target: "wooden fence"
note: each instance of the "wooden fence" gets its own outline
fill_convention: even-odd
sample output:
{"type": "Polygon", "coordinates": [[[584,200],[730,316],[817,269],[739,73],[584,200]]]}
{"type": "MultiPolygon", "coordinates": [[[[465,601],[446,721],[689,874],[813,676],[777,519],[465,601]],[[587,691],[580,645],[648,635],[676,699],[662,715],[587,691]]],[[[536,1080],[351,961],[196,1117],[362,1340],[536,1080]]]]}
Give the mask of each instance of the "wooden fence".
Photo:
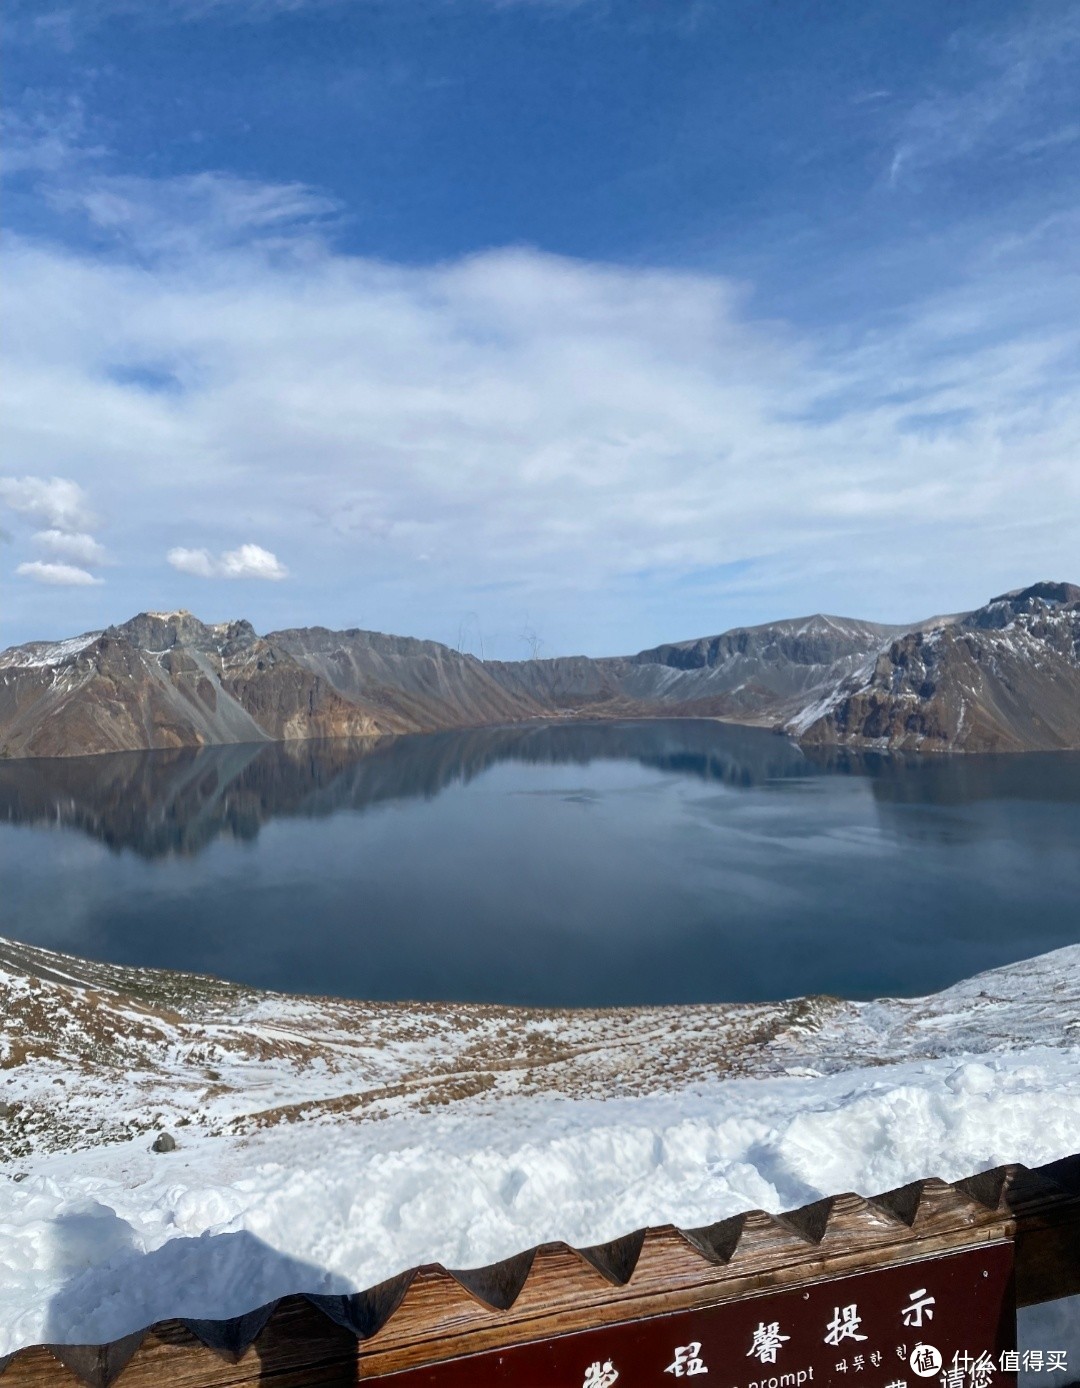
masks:
{"type": "MultiPolygon", "coordinates": [[[[103,1346],[40,1346],[21,1350],[0,1364],[0,1388],[105,1388],[118,1380],[122,1388],[222,1388],[263,1383],[278,1388],[317,1388],[390,1379],[395,1388],[631,1388],[710,1373],[710,1388],[798,1388],[861,1379],[866,1388],[919,1388],[915,1356],[938,1352],[945,1375],[958,1354],[969,1352],[995,1367],[992,1385],[1015,1383],[1015,1308],[1080,1294],[1080,1155],[1041,1168],[1003,1167],[950,1184],[931,1177],[869,1199],[844,1193],[778,1216],[754,1210],[701,1229],[649,1228],[591,1249],[550,1242],[483,1269],[453,1272],[433,1263],[351,1296],[291,1296],[232,1320],[168,1320],[103,1346]]],[[[1079,1365],[1069,1364],[1067,1373],[1050,1375],[1047,1388],[1077,1381],[1079,1365]]],[[[971,1368],[971,1384],[955,1379],[949,1388],[989,1388],[971,1368]]]]}

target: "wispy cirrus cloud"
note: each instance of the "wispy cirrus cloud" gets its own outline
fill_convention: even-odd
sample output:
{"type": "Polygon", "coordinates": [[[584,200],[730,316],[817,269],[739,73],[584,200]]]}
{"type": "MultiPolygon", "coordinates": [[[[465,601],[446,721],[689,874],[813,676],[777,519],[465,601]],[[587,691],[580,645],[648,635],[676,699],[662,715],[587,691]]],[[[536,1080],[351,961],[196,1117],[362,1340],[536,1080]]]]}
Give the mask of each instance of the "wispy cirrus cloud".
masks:
{"type": "MultiPolygon", "coordinates": [[[[6,31],[24,42],[46,43],[64,51],[71,51],[83,35],[106,22],[119,19],[157,28],[210,21],[232,26],[266,23],[281,17],[302,13],[317,14],[345,8],[351,4],[365,4],[374,10],[396,0],[83,0],[77,5],[64,3],[42,4],[37,0],[10,0],[5,19],[6,31]]],[[[570,13],[598,5],[598,0],[470,0],[474,5],[494,10],[522,7],[570,13]]],[[[408,0],[420,15],[424,10],[444,4],[446,0],[408,0]]],[[[693,17],[693,4],[678,7],[677,22],[686,22],[687,16],[693,17]]]]}
{"type": "MultiPolygon", "coordinates": [[[[129,212],[109,258],[39,238],[8,239],[8,314],[22,347],[6,367],[8,438],[42,478],[75,456],[125,530],[124,560],[143,576],[126,606],[144,606],[149,575],[167,550],[173,578],[282,577],[281,548],[304,581],[309,620],[355,622],[357,593],[395,607],[375,623],[438,636],[485,597],[484,628],[520,629],[519,607],[539,612],[549,648],[616,649],[721,626],[720,595],[767,590],[773,611],[820,606],[892,615],[898,584],[913,615],[939,605],[952,583],[973,601],[1044,570],[1065,573],[1080,536],[1080,410],[1073,387],[1080,346],[1077,292],[1055,273],[1076,228],[1066,221],[1046,225],[1039,248],[983,247],[949,291],[919,301],[858,339],[835,340],[755,317],[746,288],[720,275],[595,263],[511,247],[430,266],[395,266],[342,252],[303,216],[320,195],[290,188],[244,188],[252,232],[205,212],[233,198],[234,184],[207,175],[172,236],[160,237],[156,211],[176,190],[128,181],[129,212]],[[644,573],[650,602],[670,608],[659,631],[634,617],[644,573]],[[218,537],[242,526],[263,542],[228,549],[218,537]],[[620,605],[626,629],[594,617],[620,605]],[[689,578],[699,607],[683,611],[689,578]],[[300,209],[293,223],[267,209],[300,209]],[[152,387],[167,366],[174,387],[152,387]]],[[[66,535],[83,532],[81,492],[18,478],[6,492],[66,535]]],[[[74,189],[70,205],[95,213],[74,189]]]]}
{"type": "Polygon", "coordinates": [[[1037,7],[1021,15],[1006,29],[961,28],[948,46],[934,87],[908,106],[898,122],[888,179],[894,187],[919,176],[920,172],[991,152],[997,155],[1029,156],[1073,142],[1077,137],[1075,114],[1076,63],[1080,55],[1080,6],[1069,2],[1057,7],[1037,7]]]}
{"type": "Polygon", "coordinates": [[[79,214],[94,228],[144,255],[178,255],[212,246],[249,245],[261,239],[270,247],[283,236],[294,250],[302,230],[321,235],[328,229],[328,219],[341,210],[337,201],[302,184],[270,184],[225,173],[209,172],[159,179],[85,171],[82,176],[42,186],[44,195],[57,211],[79,214]]]}
{"type": "Polygon", "coordinates": [[[74,95],[43,102],[39,96],[35,103],[27,103],[25,109],[6,109],[0,113],[0,171],[5,176],[27,172],[56,174],[72,163],[84,166],[104,151],[91,147],[86,138],[86,121],[82,102],[74,95]]]}

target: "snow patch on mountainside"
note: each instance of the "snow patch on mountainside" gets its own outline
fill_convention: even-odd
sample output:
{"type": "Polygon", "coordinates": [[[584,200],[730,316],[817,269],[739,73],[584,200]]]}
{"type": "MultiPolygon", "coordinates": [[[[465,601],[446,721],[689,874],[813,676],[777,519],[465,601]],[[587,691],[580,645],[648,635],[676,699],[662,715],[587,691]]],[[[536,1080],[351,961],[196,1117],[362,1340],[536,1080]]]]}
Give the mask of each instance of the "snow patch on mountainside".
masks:
{"type": "Polygon", "coordinates": [[[98,631],[51,643],[37,642],[0,651],[0,668],[31,668],[61,665],[75,658],[101,636],[102,632],[98,631]]]}

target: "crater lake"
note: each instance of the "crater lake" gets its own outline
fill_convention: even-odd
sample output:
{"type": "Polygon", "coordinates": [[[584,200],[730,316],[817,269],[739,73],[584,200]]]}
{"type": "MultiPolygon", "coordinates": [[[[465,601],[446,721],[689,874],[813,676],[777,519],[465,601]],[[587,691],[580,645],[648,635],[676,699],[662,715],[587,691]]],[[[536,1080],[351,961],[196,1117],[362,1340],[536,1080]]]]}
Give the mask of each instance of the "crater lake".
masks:
{"type": "Polygon", "coordinates": [[[926,993],[986,969],[1080,941],[1080,754],[903,757],[809,752],[770,732],[703,721],[559,722],[359,742],[313,741],[0,763],[1,933],[17,940],[116,963],[203,972],[263,988],[368,999],[485,1001],[559,1007],[764,1000],[821,992],[855,998],[926,993]]]}

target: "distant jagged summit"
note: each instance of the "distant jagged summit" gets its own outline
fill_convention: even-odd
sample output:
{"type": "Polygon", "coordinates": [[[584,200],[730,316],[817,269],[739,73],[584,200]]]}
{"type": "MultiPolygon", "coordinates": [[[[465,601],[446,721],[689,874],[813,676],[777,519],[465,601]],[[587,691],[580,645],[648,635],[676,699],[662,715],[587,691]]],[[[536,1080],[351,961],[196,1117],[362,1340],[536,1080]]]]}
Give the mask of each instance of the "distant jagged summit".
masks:
{"type": "Polygon", "coordinates": [[[1025,588],[1014,590],[991,599],[989,603],[969,615],[965,620],[965,625],[1003,629],[1018,616],[1032,614],[1043,608],[1051,609],[1066,608],[1080,604],[1080,586],[1063,582],[1044,581],[1025,588]]]}
{"type": "Polygon", "coordinates": [[[122,624],[108,628],[106,633],[126,640],[143,650],[165,650],[180,646],[189,646],[197,649],[218,650],[225,644],[238,648],[250,645],[259,639],[251,623],[243,619],[207,625],[184,608],[171,612],[142,612],[122,624]]]}
{"type": "Polygon", "coordinates": [[[1045,580],[1021,589],[1016,589],[991,599],[987,607],[1000,603],[1010,603],[1018,606],[1039,600],[1058,605],[1080,602],[1080,586],[1065,582],[1058,582],[1045,580]]]}
{"type": "Polygon", "coordinates": [[[805,742],[888,749],[991,751],[1080,748],[1080,586],[1046,580],[1000,595],[973,612],[898,627],[820,614],[660,646],[626,657],[485,662],[433,642],[353,629],[297,628],[260,636],[246,619],[206,624],[186,610],[140,613],[123,624],[65,641],[31,643],[0,653],[0,755],[66,756],[128,749],[397,733],[500,724],[547,717],[628,718],[704,717],[777,728],[805,742]]]}

